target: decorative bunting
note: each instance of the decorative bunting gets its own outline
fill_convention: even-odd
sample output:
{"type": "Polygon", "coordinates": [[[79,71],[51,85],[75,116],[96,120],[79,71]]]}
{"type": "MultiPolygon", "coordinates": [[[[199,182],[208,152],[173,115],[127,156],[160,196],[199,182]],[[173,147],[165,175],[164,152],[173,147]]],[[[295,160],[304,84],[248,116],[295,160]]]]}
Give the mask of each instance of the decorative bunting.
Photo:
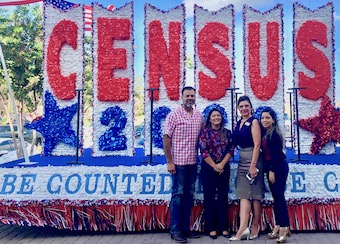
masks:
{"type": "MultiPolygon", "coordinates": [[[[134,231],[164,230],[169,228],[169,203],[162,200],[129,200],[127,201],[102,199],[90,200],[67,200],[55,199],[57,200],[39,201],[0,201],[0,213],[2,217],[0,221],[5,224],[15,224],[21,226],[25,225],[34,226],[48,226],[60,229],[82,230],[95,231],[115,231],[119,232],[134,231]]],[[[324,202],[320,199],[302,198],[300,199],[292,199],[288,201],[288,209],[290,217],[290,230],[339,230],[339,225],[340,199],[330,199],[324,202]]],[[[203,231],[202,215],[203,207],[202,202],[197,201],[192,208],[191,219],[192,230],[203,231]]],[[[275,226],[272,202],[263,202],[264,208],[261,225],[261,230],[264,230],[266,226],[275,226]]],[[[229,223],[231,231],[236,231],[238,227],[238,220],[239,206],[237,202],[231,202],[229,206],[229,223]]]]}
{"type": "MultiPolygon", "coordinates": [[[[115,164],[108,167],[95,165],[64,166],[64,157],[48,158],[48,167],[34,166],[18,167],[20,160],[2,168],[1,175],[0,222],[7,224],[46,226],[62,229],[119,232],[161,230],[168,229],[170,224],[169,203],[171,196],[171,176],[162,162],[156,165],[142,165],[138,160],[145,157],[131,157],[134,153],[134,104],[134,67],[133,2],[118,9],[111,7],[107,9],[96,3],[92,4],[93,16],[92,34],[93,80],[93,98],[94,156],[115,156],[115,164]],[[128,156],[117,159],[117,155],[128,156]]],[[[76,151],[76,116],[78,105],[81,111],[80,128],[83,122],[83,104],[78,104],[75,90],[83,88],[84,72],[84,6],[76,6],[71,3],[59,1],[61,10],[45,2],[44,7],[43,77],[45,115],[31,122],[27,127],[39,131],[44,137],[43,155],[74,155],[76,151]]],[[[334,108],[334,47],[333,4],[329,3],[314,12],[296,3],[294,7],[293,43],[294,47],[294,87],[307,87],[298,93],[302,153],[310,150],[312,154],[331,154],[335,152],[335,142],[340,142],[340,110],[334,108]]],[[[150,154],[149,150],[152,138],[154,154],[163,154],[162,136],[164,120],[171,110],[180,105],[181,96],[180,92],[185,80],[185,7],[181,5],[169,11],[162,11],[146,3],[145,13],[145,153],[150,154]],[[149,88],[155,89],[152,94],[149,88]]],[[[233,5],[211,12],[195,5],[195,79],[197,83],[197,106],[206,117],[212,108],[219,108],[230,129],[232,123],[228,115],[234,113],[231,108],[231,93],[225,89],[235,88],[234,59],[234,18],[233,5]]],[[[274,109],[283,124],[284,87],[283,82],[283,5],[278,5],[269,11],[262,13],[244,5],[244,65],[245,91],[256,109],[254,116],[258,119],[263,109],[270,106],[274,109]]],[[[290,163],[286,194],[290,219],[290,230],[340,230],[339,171],[339,162],[326,155],[319,162],[290,163]]],[[[235,194],[237,164],[232,163],[231,168],[228,218],[230,229],[236,231],[239,224],[239,204],[235,194]]],[[[199,176],[191,214],[191,229],[204,232],[203,213],[203,196],[199,176]]],[[[263,209],[260,230],[274,226],[273,202],[269,190],[262,202],[263,209]]],[[[100,161],[109,162],[113,157],[102,157],[100,161]]],[[[79,142],[82,148],[82,134],[79,142]]]]}

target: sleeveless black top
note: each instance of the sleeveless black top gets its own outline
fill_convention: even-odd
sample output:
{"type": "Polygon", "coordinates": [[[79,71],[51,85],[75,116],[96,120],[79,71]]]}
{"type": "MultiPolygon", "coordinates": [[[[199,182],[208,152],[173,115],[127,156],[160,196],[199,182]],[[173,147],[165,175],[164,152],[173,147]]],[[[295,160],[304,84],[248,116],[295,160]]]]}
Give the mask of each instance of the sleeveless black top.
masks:
{"type": "Polygon", "coordinates": [[[252,116],[246,120],[243,124],[242,128],[240,128],[241,120],[238,121],[233,134],[233,137],[235,144],[242,148],[250,147],[254,147],[253,139],[252,135],[251,130],[252,123],[255,118],[252,116]]]}

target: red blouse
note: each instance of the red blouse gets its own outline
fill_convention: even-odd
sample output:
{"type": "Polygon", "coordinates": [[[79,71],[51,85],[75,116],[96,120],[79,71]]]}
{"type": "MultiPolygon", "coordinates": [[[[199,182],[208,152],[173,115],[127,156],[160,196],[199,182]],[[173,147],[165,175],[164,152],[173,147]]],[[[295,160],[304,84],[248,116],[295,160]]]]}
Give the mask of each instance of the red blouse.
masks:
{"type": "Polygon", "coordinates": [[[272,159],[270,153],[267,143],[267,141],[265,137],[263,137],[262,139],[261,146],[263,155],[264,153],[264,158],[266,161],[270,161],[272,159]]]}

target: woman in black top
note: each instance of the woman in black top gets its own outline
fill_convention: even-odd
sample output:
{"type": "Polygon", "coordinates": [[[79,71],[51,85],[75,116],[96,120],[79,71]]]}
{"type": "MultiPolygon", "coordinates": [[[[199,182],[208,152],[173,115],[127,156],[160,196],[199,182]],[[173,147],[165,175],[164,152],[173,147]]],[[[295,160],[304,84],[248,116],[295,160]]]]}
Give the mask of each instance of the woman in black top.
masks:
{"type": "Polygon", "coordinates": [[[282,134],[277,123],[277,116],[274,110],[270,108],[265,108],[261,114],[261,124],[264,130],[264,136],[261,143],[264,160],[267,171],[268,181],[274,202],[274,212],[276,225],[272,232],[268,234],[269,238],[272,239],[276,238],[277,242],[280,243],[286,242],[288,236],[290,236],[289,223],[289,219],[287,205],[284,195],[289,168],[287,162],[283,144],[284,142],[282,134]]]}
{"type": "Polygon", "coordinates": [[[259,121],[252,116],[252,105],[248,96],[241,96],[237,103],[241,118],[238,122],[234,130],[233,137],[235,143],[238,147],[240,151],[240,161],[238,165],[237,176],[236,195],[240,200],[240,223],[237,234],[230,238],[231,241],[238,241],[245,238],[252,240],[258,238],[259,234],[262,211],[261,201],[264,197],[264,173],[263,166],[260,154],[261,138],[261,130],[259,121]],[[252,214],[251,229],[248,228],[251,212],[252,214]]]}

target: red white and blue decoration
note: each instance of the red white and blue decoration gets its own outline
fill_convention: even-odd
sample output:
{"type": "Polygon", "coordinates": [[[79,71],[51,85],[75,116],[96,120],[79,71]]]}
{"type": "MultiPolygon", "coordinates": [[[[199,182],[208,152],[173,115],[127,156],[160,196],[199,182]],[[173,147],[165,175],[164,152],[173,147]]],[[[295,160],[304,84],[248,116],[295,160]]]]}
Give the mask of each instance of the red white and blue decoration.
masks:
{"type": "Polygon", "coordinates": [[[243,14],[243,28],[244,34],[243,38],[244,50],[244,86],[245,94],[248,95],[255,109],[261,106],[270,106],[277,114],[279,120],[279,124],[282,130],[284,129],[284,107],[281,105],[284,104],[284,79],[283,48],[283,10],[282,5],[277,5],[272,9],[264,13],[259,12],[249,6],[244,5],[243,14]]]}
{"type": "MultiPolygon", "coordinates": [[[[234,16],[233,5],[230,5],[217,11],[210,11],[206,10],[194,4],[194,16],[195,50],[195,76],[197,92],[196,104],[198,109],[203,112],[206,109],[213,103],[220,106],[228,114],[235,113],[235,111],[231,111],[231,97],[232,93],[226,89],[235,87],[234,47],[234,16]]],[[[226,125],[230,130],[232,121],[225,118],[226,125]]]]}
{"type": "Polygon", "coordinates": [[[133,108],[134,96],[134,54],[133,45],[134,41],[133,32],[133,4],[131,2],[120,8],[112,11],[96,3],[92,4],[93,22],[93,53],[92,51],[93,59],[93,156],[124,155],[132,156],[134,153],[134,112],[133,108]]]}
{"type": "MultiPolygon", "coordinates": [[[[295,2],[293,9],[294,14],[293,44],[294,48],[293,54],[294,60],[293,65],[294,87],[306,88],[298,91],[298,101],[299,119],[308,119],[317,115],[321,109],[322,99],[327,96],[334,107],[335,85],[334,73],[335,69],[334,64],[334,28],[333,24],[334,20],[333,14],[334,12],[332,2],[313,11],[295,2]]],[[[309,153],[312,147],[317,147],[317,150],[312,150],[313,153],[328,154],[335,154],[335,143],[331,141],[325,144],[320,148],[320,144],[316,145],[311,132],[300,128],[300,147],[301,153],[309,153]]]]}
{"type": "Polygon", "coordinates": [[[181,94],[181,89],[184,85],[185,75],[185,11],[184,4],[168,11],[162,11],[151,5],[145,4],[145,31],[144,35],[145,41],[145,73],[144,77],[145,81],[144,86],[146,90],[145,95],[144,113],[145,117],[145,136],[144,147],[146,156],[150,154],[150,146],[151,140],[150,136],[151,114],[151,92],[147,89],[158,89],[153,92],[153,112],[152,110],[153,121],[157,126],[152,125],[153,155],[164,155],[162,139],[163,126],[167,113],[180,105],[181,94]]]}
{"type": "MultiPolygon", "coordinates": [[[[37,120],[43,120],[42,122],[36,121],[35,124],[40,124],[35,128],[44,135],[43,148],[44,155],[53,155],[57,156],[68,155],[75,155],[76,151],[76,139],[75,135],[77,126],[77,117],[74,111],[74,106],[80,106],[81,115],[83,108],[82,104],[77,104],[77,94],[75,90],[83,88],[84,70],[84,23],[83,6],[78,6],[68,5],[60,9],[53,5],[46,3],[44,6],[44,25],[43,72],[44,80],[43,84],[44,96],[44,113],[43,117],[37,120]],[[66,131],[63,125],[66,120],[69,127],[66,131]],[[61,119],[55,120],[56,116],[66,116],[61,119]],[[47,125],[46,121],[54,121],[53,123],[47,125]],[[63,113],[68,110],[72,112],[63,113]]],[[[80,125],[82,125],[82,120],[83,116],[80,116],[80,125]]],[[[82,144],[82,135],[80,135],[80,144],[82,144]]]]}
{"type": "MultiPolygon", "coordinates": [[[[133,1],[120,8],[102,6],[94,2],[90,8],[60,0],[46,0],[44,6],[44,58],[43,63],[44,87],[44,115],[27,126],[38,130],[44,137],[43,154],[30,157],[34,165],[26,165],[23,159],[7,162],[0,156],[0,222],[8,224],[46,226],[62,229],[104,231],[146,231],[169,229],[169,202],[171,198],[171,176],[167,171],[162,142],[163,123],[166,116],[181,103],[181,89],[187,82],[185,76],[185,64],[186,32],[185,25],[185,11],[184,4],[164,12],[149,4],[145,5],[144,35],[145,43],[145,150],[134,147],[134,9],[133,1]],[[84,72],[84,45],[85,31],[91,29],[93,74],[93,148],[82,149],[82,133],[80,137],[80,160],[84,165],[73,164],[76,147],[76,116],[80,105],[80,124],[82,132],[83,104],[78,104],[75,90],[83,88],[84,72]],[[152,132],[154,162],[147,163],[150,152],[150,127],[152,132]],[[153,111],[151,115],[151,88],[156,89],[153,94],[153,111]]],[[[340,148],[335,148],[333,144],[340,141],[340,111],[334,107],[334,49],[333,7],[331,3],[314,11],[294,3],[293,35],[294,87],[307,87],[299,92],[299,124],[305,161],[296,162],[291,159],[296,157],[293,150],[286,150],[290,170],[287,181],[286,196],[292,230],[340,230],[340,184],[340,148]]],[[[229,88],[235,88],[234,19],[233,4],[213,12],[196,5],[194,9],[195,65],[194,71],[197,91],[197,105],[205,117],[212,108],[219,108],[227,126],[231,128],[231,100],[229,88]]],[[[278,5],[263,14],[247,5],[243,7],[244,67],[245,93],[251,97],[257,118],[264,107],[271,106],[283,123],[284,95],[283,58],[283,5],[278,5]]],[[[239,204],[235,193],[238,153],[231,165],[229,201],[229,223],[232,231],[236,231],[238,226],[239,204]]],[[[195,203],[192,209],[191,228],[203,232],[202,203],[203,197],[201,184],[199,176],[196,183],[195,203]]],[[[261,231],[274,225],[272,196],[268,190],[262,203],[263,209],[261,231]]]]}
{"type": "Polygon", "coordinates": [[[42,0],[2,0],[0,3],[0,7],[3,6],[13,6],[27,4],[39,2],[42,0]]]}

